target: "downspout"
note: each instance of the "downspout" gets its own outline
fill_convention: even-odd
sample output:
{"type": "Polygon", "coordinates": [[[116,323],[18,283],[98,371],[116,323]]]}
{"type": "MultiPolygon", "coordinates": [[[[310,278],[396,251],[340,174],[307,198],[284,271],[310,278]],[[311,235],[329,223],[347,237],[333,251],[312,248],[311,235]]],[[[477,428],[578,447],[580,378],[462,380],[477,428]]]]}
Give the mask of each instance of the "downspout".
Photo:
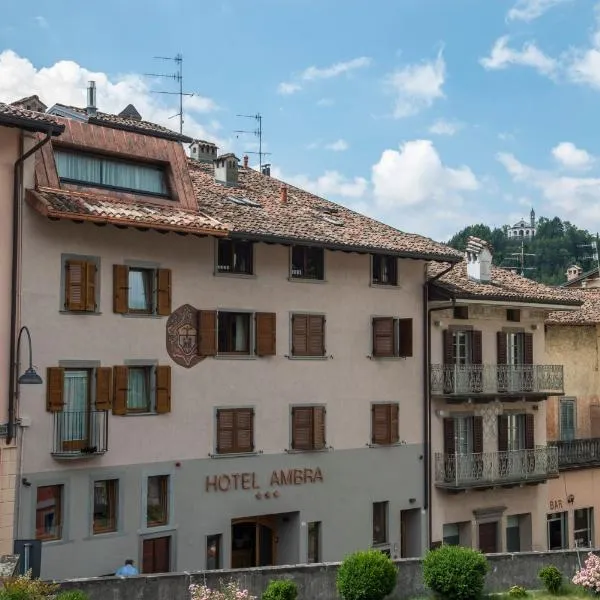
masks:
{"type": "Polygon", "coordinates": [[[46,132],[46,137],[35,145],[23,155],[23,133],[21,133],[20,146],[20,156],[14,164],[13,177],[13,221],[11,292],[11,314],[9,359],[10,363],[8,397],[8,417],[6,445],[11,444],[14,436],[16,377],[16,364],[17,360],[16,351],[16,342],[18,291],[20,229],[20,201],[23,167],[24,161],[36,152],[51,140],[53,131],[50,127],[46,132]]]}
{"type": "MultiPolygon", "coordinates": [[[[424,412],[423,416],[424,462],[424,509],[427,513],[427,546],[431,548],[432,538],[432,525],[431,494],[432,490],[431,479],[431,408],[430,385],[431,339],[431,329],[430,316],[433,311],[447,310],[448,306],[429,308],[429,288],[431,284],[452,270],[457,265],[453,264],[429,280],[426,275],[423,290],[423,333],[425,348],[423,370],[423,394],[424,412]]],[[[452,299],[452,306],[456,301],[452,299]]]]}

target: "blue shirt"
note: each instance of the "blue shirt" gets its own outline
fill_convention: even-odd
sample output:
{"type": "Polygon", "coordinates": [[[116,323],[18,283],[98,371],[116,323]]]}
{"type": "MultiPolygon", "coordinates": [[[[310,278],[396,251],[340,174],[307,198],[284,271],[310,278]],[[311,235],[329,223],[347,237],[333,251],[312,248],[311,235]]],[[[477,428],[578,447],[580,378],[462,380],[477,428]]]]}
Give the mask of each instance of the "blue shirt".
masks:
{"type": "Polygon", "coordinates": [[[132,565],[126,564],[118,569],[115,574],[116,576],[120,576],[125,577],[138,575],[139,573],[138,569],[132,565]]]}

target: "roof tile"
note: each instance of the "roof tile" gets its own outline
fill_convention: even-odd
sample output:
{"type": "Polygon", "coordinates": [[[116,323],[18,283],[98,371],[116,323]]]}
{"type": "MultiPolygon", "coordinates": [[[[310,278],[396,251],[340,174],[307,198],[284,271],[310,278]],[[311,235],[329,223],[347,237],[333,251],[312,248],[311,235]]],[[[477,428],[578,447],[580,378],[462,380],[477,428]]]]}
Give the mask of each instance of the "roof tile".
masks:
{"type": "Polygon", "coordinates": [[[574,326],[600,324],[600,288],[574,288],[571,293],[583,301],[583,305],[578,310],[566,312],[558,311],[551,313],[546,321],[547,325],[570,325],[574,326]]]}
{"type": "Polygon", "coordinates": [[[39,131],[43,131],[49,125],[53,125],[57,133],[64,130],[64,126],[53,116],[43,113],[26,109],[18,105],[11,105],[0,102],[0,124],[3,120],[20,123],[29,128],[39,123],[39,131]]]}

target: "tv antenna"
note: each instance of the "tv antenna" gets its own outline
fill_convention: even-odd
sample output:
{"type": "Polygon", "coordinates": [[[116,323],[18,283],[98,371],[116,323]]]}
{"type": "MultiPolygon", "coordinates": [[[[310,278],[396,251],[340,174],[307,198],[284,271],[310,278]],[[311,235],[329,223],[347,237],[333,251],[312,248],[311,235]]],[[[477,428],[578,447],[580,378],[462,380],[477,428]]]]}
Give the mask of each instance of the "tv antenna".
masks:
{"type": "Polygon", "coordinates": [[[179,96],[179,111],[180,112],[168,118],[179,117],[180,129],[180,133],[183,134],[183,125],[184,121],[183,112],[183,96],[193,97],[195,93],[185,93],[183,90],[183,56],[179,53],[174,57],[155,56],[154,59],[172,61],[176,63],[176,72],[171,74],[159,73],[146,73],[145,76],[166,78],[175,80],[179,85],[179,91],[175,92],[151,90],[151,93],[165,94],[170,95],[175,95],[179,96]]]}
{"type": "Polygon", "coordinates": [[[526,271],[536,270],[536,267],[526,267],[526,257],[534,257],[537,255],[533,253],[524,253],[524,240],[521,240],[521,248],[519,252],[510,253],[504,260],[510,261],[514,261],[518,264],[510,266],[504,266],[498,267],[505,270],[518,271],[521,276],[524,276],[526,271]]]}
{"type": "Polygon", "coordinates": [[[592,251],[591,256],[586,256],[582,257],[582,260],[587,260],[594,261],[600,277],[600,268],[599,247],[598,232],[596,235],[596,239],[590,243],[586,244],[578,244],[578,247],[583,248],[590,248],[592,251]]]}
{"type": "Polygon", "coordinates": [[[254,135],[258,137],[259,145],[259,152],[247,152],[247,154],[254,154],[259,156],[259,170],[262,171],[262,160],[263,156],[271,155],[271,153],[262,151],[262,116],[259,112],[255,115],[248,115],[240,114],[236,115],[237,117],[251,119],[255,119],[257,122],[257,129],[253,130],[234,130],[234,133],[239,134],[250,134],[254,135]]]}

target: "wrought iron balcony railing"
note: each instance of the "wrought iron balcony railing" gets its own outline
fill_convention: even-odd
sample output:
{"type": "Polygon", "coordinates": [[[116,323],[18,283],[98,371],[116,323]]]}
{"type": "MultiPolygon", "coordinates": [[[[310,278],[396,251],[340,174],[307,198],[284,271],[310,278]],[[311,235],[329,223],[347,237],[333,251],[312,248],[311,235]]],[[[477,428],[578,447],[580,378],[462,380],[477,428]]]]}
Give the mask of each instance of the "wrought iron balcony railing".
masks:
{"type": "Polygon", "coordinates": [[[499,452],[464,454],[449,454],[435,453],[435,480],[436,486],[451,489],[462,489],[542,481],[558,476],[558,452],[555,446],[538,446],[534,449],[499,452]]]}
{"type": "Polygon", "coordinates": [[[564,393],[563,365],[437,365],[431,365],[431,393],[435,396],[462,396],[506,394],[504,395],[524,394],[559,395],[564,393]]]}
{"type": "Polygon", "coordinates": [[[600,438],[588,438],[586,439],[561,440],[553,443],[557,447],[558,455],[558,465],[561,470],[600,466],[600,438]]]}
{"type": "Polygon", "coordinates": [[[91,410],[87,411],[62,411],[54,413],[54,429],[52,455],[57,458],[83,458],[103,454],[108,450],[108,418],[107,411],[100,411],[91,410]]]}

